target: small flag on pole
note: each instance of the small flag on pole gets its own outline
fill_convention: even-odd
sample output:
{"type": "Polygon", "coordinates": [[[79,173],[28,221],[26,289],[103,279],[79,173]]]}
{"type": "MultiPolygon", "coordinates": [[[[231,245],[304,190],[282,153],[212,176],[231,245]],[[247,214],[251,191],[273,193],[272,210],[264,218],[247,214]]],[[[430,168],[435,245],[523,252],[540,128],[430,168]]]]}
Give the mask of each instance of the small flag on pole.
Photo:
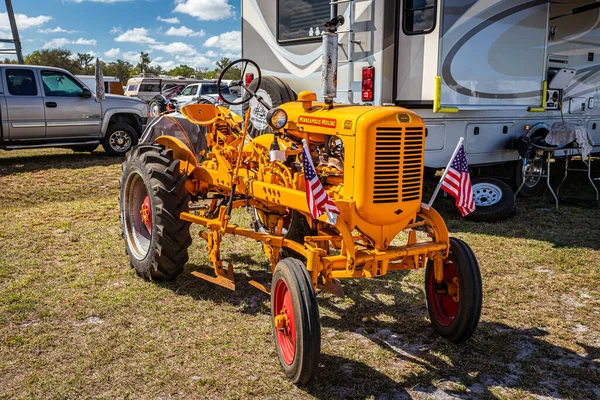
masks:
{"type": "Polygon", "coordinates": [[[472,188],[464,146],[461,141],[458,150],[447,168],[445,175],[442,179],[441,188],[456,199],[455,205],[457,206],[463,217],[474,211],[475,207],[472,188]]]}
{"type": "Polygon", "coordinates": [[[306,182],[306,196],[310,212],[315,219],[327,212],[328,219],[331,224],[335,224],[340,213],[339,210],[333,201],[327,194],[320,181],[313,164],[309,148],[305,140],[303,140],[303,147],[302,154],[304,174],[306,182]]]}

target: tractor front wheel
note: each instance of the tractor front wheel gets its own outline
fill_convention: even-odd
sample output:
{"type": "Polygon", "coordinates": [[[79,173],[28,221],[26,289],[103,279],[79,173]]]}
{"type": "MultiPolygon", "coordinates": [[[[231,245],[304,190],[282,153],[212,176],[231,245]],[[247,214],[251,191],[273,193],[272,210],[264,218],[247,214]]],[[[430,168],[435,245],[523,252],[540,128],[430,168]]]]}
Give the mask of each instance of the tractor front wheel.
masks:
{"type": "Polygon", "coordinates": [[[272,282],[271,301],[273,335],[279,360],[287,377],[297,384],[304,384],[311,380],[315,373],[319,362],[321,340],[318,304],[311,280],[304,264],[296,258],[285,258],[278,263],[275,269],[272,282]]]}
{"type": "Polygon", "coordinates": [[[179,160],[173,160],[173,151],[154,144],[144,144],[135,147],[126,154],[121,181],[120,203],[122,230],[131,264],[139,275],[149,280],[172,280],[179,275],[188,259],[188,248],[191,244],[190,223],[179,219],[180,213],[188,210],[190,196],[185,189],[186,176],[179,172],[179,160]]]}
{"type": "Polygon", "coordinates": [[[459,343],[465,341],[474,333],[480,318],[482,303],[482,286],[479,266],[474,254],[466,243],[456,238],[450,238],[450,251],[449,256],[444,262],[443,269],[444,276],[442,285],[435,282],[434,262],[430,259],[426,268],[425,281],[428,312],[434,329],[443,337],[455,343],[459,343]]]}

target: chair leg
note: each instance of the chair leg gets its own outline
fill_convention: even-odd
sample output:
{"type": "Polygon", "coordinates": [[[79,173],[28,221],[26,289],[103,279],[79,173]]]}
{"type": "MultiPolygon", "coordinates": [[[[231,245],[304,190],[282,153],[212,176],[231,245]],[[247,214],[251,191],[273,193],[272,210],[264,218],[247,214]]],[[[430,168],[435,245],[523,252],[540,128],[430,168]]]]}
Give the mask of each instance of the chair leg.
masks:
{"type": "Polygon", "coordinates": [[[547,170],[546,175],[547,185],[549,189],[555,200],[555,207],[557,211],[559,207],[559,205],[558,198],[553,189],[552,188],[550,181],[551,171],[551,153],[547,151],[546,155],[547,159],[546,158],[547,164],[547,170]]]}

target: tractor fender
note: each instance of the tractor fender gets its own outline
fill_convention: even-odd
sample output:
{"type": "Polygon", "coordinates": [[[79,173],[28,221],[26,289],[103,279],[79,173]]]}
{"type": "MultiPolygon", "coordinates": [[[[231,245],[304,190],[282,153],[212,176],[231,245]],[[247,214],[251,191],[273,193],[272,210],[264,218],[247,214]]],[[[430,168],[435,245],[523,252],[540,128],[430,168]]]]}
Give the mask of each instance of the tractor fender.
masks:
{"type": "Polygon", "coordinates": [[[154,142],[161,145],[168,149],[173,150],[173,158],[181,160],[180,168],[181,172],[190,175],[198,164],[198,159],[190,149],[180,139],[170,136],[159,136],[154,142]]]}
{"type": "Polygon", "coordinates": [[[450,242],[449,233],[446,225],[441,215],[433,208],[422,202],[419,212],[418,210],[418,216],[427,222],[430,227],[432,228],[435,242],[439,244],[445,244],[449,247],[444,251],[444,256],[447,257],[449,252],[450,242]]]}

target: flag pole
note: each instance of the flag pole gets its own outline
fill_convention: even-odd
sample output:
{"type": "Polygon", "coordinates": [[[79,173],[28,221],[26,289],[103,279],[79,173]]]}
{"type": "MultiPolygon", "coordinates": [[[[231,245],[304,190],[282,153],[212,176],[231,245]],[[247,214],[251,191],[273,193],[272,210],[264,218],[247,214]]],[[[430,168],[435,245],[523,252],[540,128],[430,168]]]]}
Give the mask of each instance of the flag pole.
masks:
{"type": "Polygon", "coordinates": [[[454,151],[452,156],[449,161],[437,186],[428,204],[429,207],[431,207],[434,201],[438,194],[442,184],[452,162],[456,156],[460,148],[464,141],[464,137],[461,137],[454,151]]]}

